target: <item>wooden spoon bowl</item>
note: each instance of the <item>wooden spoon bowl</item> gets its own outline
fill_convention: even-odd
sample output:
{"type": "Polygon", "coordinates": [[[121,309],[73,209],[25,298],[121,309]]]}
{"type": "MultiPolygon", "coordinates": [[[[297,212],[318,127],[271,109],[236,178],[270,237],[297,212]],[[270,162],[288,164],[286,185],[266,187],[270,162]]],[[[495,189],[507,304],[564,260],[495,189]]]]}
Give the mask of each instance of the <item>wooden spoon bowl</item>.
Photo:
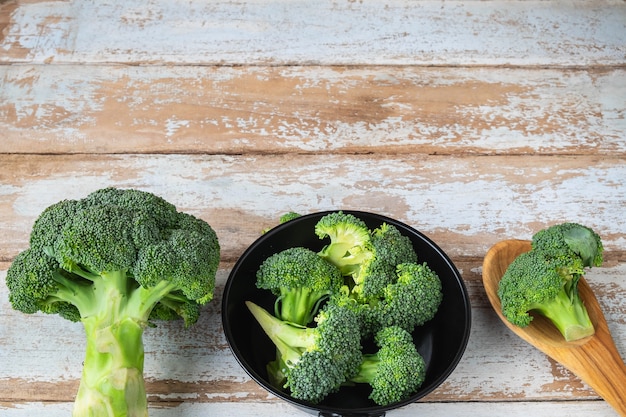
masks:
{"type": "Polygon", "coordinates": [[[524,328],[511,324],[502,314],[500,301],[497,293],[499,282],[509,265],[517,256],[531,249],[530,241],[522,240],[505,240],[494,245],[487,253],[483,262],[483,283],[486,293],[493,308],[508,328],[524,340],[561,364],[590,386],[622,416],[626,417],[626,366],[615,345],[606,321],[596,297],[583,277],[579,283],[579,291],[595,329],[595,335],[573,342],[567,342],[550,321],[541,316],[535,316],[530,325],[524,328]]]}

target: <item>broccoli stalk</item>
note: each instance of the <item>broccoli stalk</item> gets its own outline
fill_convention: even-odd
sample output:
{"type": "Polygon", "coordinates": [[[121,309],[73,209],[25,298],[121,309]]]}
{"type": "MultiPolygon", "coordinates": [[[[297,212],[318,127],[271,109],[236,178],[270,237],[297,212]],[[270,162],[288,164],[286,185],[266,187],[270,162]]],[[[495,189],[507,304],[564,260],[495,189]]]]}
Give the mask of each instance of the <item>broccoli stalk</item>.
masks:
{"type": "Polygon", "coordinates": [[[153,320],[183,318],[186,328],[198,320],[201,305],[210,301],[213,295],[215,275],[219,261],[219,246],[216,234],[207,223],[190,215],[177,212],[173,206],[155,195],[135,190],[120,190],[109,188],[94,192],[82,200],[65,200],[49,207],[38,217],[31,232],[30,247],[18,254],[8,271],[6,281],[10,291],[9,298],[14,309],[27,313],[41,312],[60,315],[68,320],[83,322],[87,341],[83,371],[73,413],[77,417],[147,416],[148,412],[143,376],[144,350],[142,336],[144,330],[153,320]]]}
{"type": "Polygon", "coordinates": [[[584,272],[585,267],[599,266],[602,262],[603,247],[599,236],[589,228],[575,223],[561,223],[537,232],[533,237],[531,250],[518,256],[508,267],[499,284],[498,293],[501,303],[503,315],[513,324],[522,327],[528,326],[533,319],[532,311],[549,319],[561,333],[566,341],[574,341],[593,335],[595,330],[578,291],[578,284],[584,272]]]}
{"type": "Polygon", "coordinates": [[[81,380],[75,401],[73,415],[78,416],[92,415],[97,416],[112,416],[117,415],[140,416],[147,416],[147,404],[143,373],[144,354],[142,337],[144,327],[130,317],[118,321],[114,324],[104,327],[100,318],[94,317],[82,320],[86,333],[96,335],[87,338],[86,352],[81,380]],[[122,412],[127,414],[115,414],[122,412]]]}
{"type": "Polygon", "coordinates": [[[555,297],[540,303],[533,303],[528,305],[528,310],[533,311],[549,319],[561,333],[567,341],[571,341],[578,340],[592,335],[596,332],[587,310],[577,291],[567,291],[565,284],[560,292],[559,290],[555,297]]]}
{"type": "Polygon", "coordinates": [[[74,303],[83,314],[81,321],[88,336],[86,342],[86,351],[81,380],[75,402],[74,415],[79,416],[89,415],[100,416],[118,415],[116,410],[125,410],[127,416],[147,416],[147,404],[143,374],[144,362],[143,333],[151,311],[155,304],[172,290],[172,285],[165,281],[153,288],[148,289],[141,287],[128,289],[128,277],[124,271],[116,271],[92,278],[93,285],[78,287],[74,285],[66,289],[74,292],[75,296],[65,296],[65,301],[74,303]]]}

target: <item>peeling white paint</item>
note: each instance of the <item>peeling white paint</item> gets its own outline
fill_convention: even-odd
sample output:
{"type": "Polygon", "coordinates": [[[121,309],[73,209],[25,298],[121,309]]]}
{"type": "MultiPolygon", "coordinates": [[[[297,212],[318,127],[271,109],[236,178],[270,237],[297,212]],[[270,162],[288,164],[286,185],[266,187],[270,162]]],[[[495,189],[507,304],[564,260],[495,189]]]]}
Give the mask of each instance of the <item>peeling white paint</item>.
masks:
{"type": "Polygon", "coordinates": [[[165,137],[170,138],[175,135],[178,130],[185,127],[189,127],[190,122],[187,120],[167,119],[165,122],[166,132],[165,137]]]}
{"type": "MultiPolygon", "coordinates": [[[[313,156],[250,156],[246,157],[167,155],[125,156],[82,163],[78,159],[52,175],[30,180],[18,189],[6,188],[5,197],[13,201],[9,218],[12,223],[28,225],[47,205],[64,198],[79,198],[102,186],[138,187],[165,196],[179,207],[218,212],[243,209],[251,216],[272,219],[289,210],[309,212],[339,208],[356,208],[391,215],[429,233],[452,233],[459,241],[474,236],[488,236],[492,239],[523,236],[533,232],[539,225],[560,221],[579,221],[608,236],[606,243],[609,248],[616,248],[626,234],[626,224],[623,220],[626,191],[626,163],[619,159],[599,159],[591,166],[575,157],[541,157],[545,165],[527,165],[523,158],[515,162],[506,156],[477,158],[469,157],[452,158],[399,156],[381,157],[328,155],[320,159],[313,156]],[[71,181],[71,190],[65,187],[71,181]]],[[[460,246],[454,249],[466,255],[481,253],[482,247],[467,248],[460,246]]]]}
{"type": "MultiPolygon", "coordinates": [[[[590,416],[599,417],[616,417],[616,413],[605,402],[592,400],[593,401],[527,402],[523,401],[484,403],[435,403],[421,402],[391,411],[388,415],[395,417],[413,417],[417,415],[427,415],[431,417],[484,417],[485,415],[517,417],[522,417],[544,415],[554,417],[590,416]]],[[[154,417],[169,417],[173,415],[184,417],[205,417],[209,415],[217,417],[230,417],[234,415],[241,417],[271,417],[282,416],[305,417],[310,415],[284,402],[277,400],[269,401],[265,400],[257,402],[248,401],[243,403],[231,402],[192,403],[188,402],[172,407],[150,407],[150,415],[154,417]]],[[[0,407],[4,417],[25,417],[33,415],[28,414],[28,410],[50,417],[66,417],[71,414],[72,403],[55,403],[51,404],[37,403],[28,403],[23,406],[4,408],[0,407]]]]}
{"type": "MultiPolygon", "coordinates": [[[[0,77],[3,81],[0,99],[0,125],[7,138],[0,143],[9,152],[30,152],[35,145],[45,153],[45,146],[65,146],[71,151],[83,143],[89,144],[96,132],[114,137],[125,136],[128,140],[102,140],[97,149],[112,152],[145,148],[146,142],[177,152],[202,143],[202,151],[220,152],[232,140],[263,152],[267,146],[304,151],[339,150],[392,146],[398,149],[430,153],[473,151],[490,153],[521,149],[525,152],[567,153],[588,151],[612,154],[626,151],[626,89],[626,70],[616,69],[602,73],[575,71],[564,76],[560,70],[495,69],[491,71],[459,69],[384,69],[385,73],[401,81],[406,86],[387,91],[389,83],[371,85],[371,79],[379,75],[379,69],[325,69],[315,72],[309,68],[274,71],[270,68],[227,68],[217,71],[202,67],[150,68],[122,67],[80,67],[50,66],[0,66],[0,77]],[[288,78],[280,78],[280,85],[310,83],[314,100],[305,106],[287,90],[284,96],[259,97],[255,91],[231,91],[232,85],[247,83],[263,74],[273,76],[268,85],[254,84],[257,89],[274,88],[279,73],[288,78]],[[480,87],[482,96],[471,99],[465,97],[474,85],[480,87]],[[361,100],[365,93],[375,102],[366,105],[361,100]],[[336,105],[327,104],[338,97],[336,105]]],[[[95,148],[84,144],[78,151],[95,148]]]]}
{"type": "Polygon", "coordinates": [[[279,63],[288,64],[307,62],[336,65],[374,64],[435,65],[454,63],[461,65],[578,65],[602,63],[609,66],[623,63],[626,40],[626,12],[620,1],[606,1],[599,5],[583,1],[565,2],[518,2],[502,1],[485,3],[456,1],[436,2],[415,2],[396,0],[385,2],[347,2],[319,1],[311,3],[301,1],[193,2],[178,0],[154,0],[147,3],[137,0],[123,2],[65,1],[26,2],[19,6],[0,49],[8,52],[17,47],[26,50],[27,60],[65,62],[175,63],[192,61],[203,64],[279,63]]]}

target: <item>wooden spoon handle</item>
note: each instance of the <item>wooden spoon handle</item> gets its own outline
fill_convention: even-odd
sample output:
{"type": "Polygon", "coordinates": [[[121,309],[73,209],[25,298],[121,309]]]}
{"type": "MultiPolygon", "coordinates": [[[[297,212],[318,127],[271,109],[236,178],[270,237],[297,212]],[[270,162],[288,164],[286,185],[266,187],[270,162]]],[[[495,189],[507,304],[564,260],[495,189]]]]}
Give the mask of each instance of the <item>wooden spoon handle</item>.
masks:
{"type": "Polygon", "coordinates": [[[626,365],[622,359],[615,345],[606,321],[597,302],[593,293],[587,285],[581,285],[580,289],[582,298],[587,301],[586,305],[595,327],[595,335],[587,342],[571,350],[570,355],[565,355],[560,358],[562,363],[589,385],[617,411],[621,416],[626,417],[626,365]]]}
{"type": "Polygon", "coordinates": [[[615,345],[606,320],[595,295],[583,277],[579,284],[580,295],[584,301],[595,329],[595,334],[589,338],[570,343],[562,341],[555,342],[554,337],[550,342],[534,343],[538,348],[571,371],[592,388],[623,417],[626,417],[626,365],[622,359],[615,345]]]}
{"type": "Polygon", "coordinates": [[[623,417],[626,417],[626,366],[614,347],[612,341],[606,346],[601,338],[595,337],[586,344],[577,349],[575,355],[578,356],[578,361],[583,367],[571,370],[589,385],[608,403],[623,417]]]}

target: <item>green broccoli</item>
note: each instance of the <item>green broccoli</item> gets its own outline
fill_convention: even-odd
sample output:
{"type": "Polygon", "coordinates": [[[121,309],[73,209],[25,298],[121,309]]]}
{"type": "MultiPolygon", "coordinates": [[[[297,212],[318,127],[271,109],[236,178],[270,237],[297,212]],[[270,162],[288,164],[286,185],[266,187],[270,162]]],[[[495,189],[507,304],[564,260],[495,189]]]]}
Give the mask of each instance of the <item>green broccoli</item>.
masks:
{"type": "Polygon", "coordinates": [[[409,332],[413,332],[416,327],[424,324],[433,318],[438,310],[443,298],[442,284],[438,275],[425,263],[405,263],[397,265],[396,280],[385,287],[380,298],[370,299],[363,309],[363,330],[364,334],[376,333],[380,329],[391,326],[397,326],[409,332]]]}
{"type": "Polygon", "coordinates": [[[598,235],[587,227],[573,223],[563,223],[541,230],[534,235],[532,241],[532,249],[514,259],[505,272],[499,284],[498,293],[501,302],[503,315],[513,324],[522,327],[528,326],[534,318],[529,312],[534,312],[548,318],[562,334],[566,341],[578,340],[594,334],[595,330],[578,291],[578,283],[584,272],[584,267],[601,266],[603,247],[598,235]]]}
{"type": "Polygon", "coordinates": [[[541,251],[546,257],[558,260],[562,267],[568,268],[570,274],[580,277],[584,272],[585,267],[601,266],[603,259],[603,247],[600,236],[591,229],[585,226],[575,223],[565,223],[557,224],[542,230],[533,235],[531,244],[533,249],[541,251]]]}
{"type": "Polygon", "coordinates": [[[390,224],[384,223],[377,228],[371,231],[371,244],[368,249],[372,252],[371,256],[367,257],[352,276],[353,285],[351,291],[353,296],[366,303],[373,298],[377,298],[381,296],[386,286],[396,281],[396,268],[401,263],[417,263],[417,256],[411,240],[406,236],[402,235],[398,228],[390,224]]]}
{"type": "Polygon", "coordinates": [[[328,214],[321,218],[315,226],[315,231],[319,238],[330,237],[330,242],[318,253],[325,259],[337,266],[348,279],[347,284],[352,295],[364,302],[369,298],[379,296],[386,285],[395,281],[396,266],[401,263],[417,262],[417,255],[409,238],[401,233],[398,228],[385,222],[375,229],[371,230],[362,220],[351,214],[339,211],[328,214]]]}
{"type": "MultiPolygon", "coordinates": [[[[299,213],[295,212],[286,212],[279,217],[279,225],[295,219],[302,216],[299,213]]],[[[271,227],[266,227],[268,228],[264,228],[261,232],[261,234],[264,234],[268,232],[273,228],[271,227]]]]}
{"type": "Polygon", "coordinates": [[[364,221],[351,214],[338,211],[324,215],[316,224],[314,230],[316,235],[321,239],[329,238],[330,242],[321,249],[319,255],[339,268],[343,275],[351,275],[355,274],[362,263],[373,256],[371,248],[371,241],[370,230],[364,221]]]}
{"type": "Polygon", "coordinates": [[[348,305],[352,300],[339,296],[331,298],[319,312],[315,319],[315,327],[298,326],[278,319],[261,307],[250,301],[245,302],[249,309],[264,331],[276,347],[281,359],[268,366],[268,372],[277,374],[269,376],[270,381],[284,381],[279,389],[286,388],[294,398],[315,403],[319,402],[329,394],[338,390],[340,386],[356,374],[362,358],[361,347],[361,336],[359,330],[359,317],[355,310],[348,305]]]}
{"type": "Polygon", "coordinates": [[[424,380],[426,366],[414,344],[410,333],[434,317],[443,298],[442,284],[437,274],[424,263],[419,263],[412,241],[395,226],[384,222],[374,230],[353,214],[338,211],[322,216],[315,225],[314,231],[318,238],[331,240],[316,253],[301,247],[288,249],[271,256],[263,262],[257,274],[257,286],[272,291],[275,296],[274,315],[250,302],[246,304],[277,349],[276,358],[266,365],[269,383],[280,389],[286,388],[294,398],[316,403],[342,386],[365,382],[372,386],[371,399],[382,406],[405,399],[418,390],[424,380]],[[375,341],[380,348],[376,354],[363,354],[362,345],[368,346],[375,341]],[[335,269],[329,287],[328,265],[335,269]],[[313,328],[310,319],[316,312],[317,325],[313,328]],[[323,290],[311,291],[312,282],[323,290]],[[298,314],[290,316],[289,312],[295,310],[298,314]],[[285,308],[290,304],[298,308],[285,308]]]}
{"type": "Polygon", "coordinates": [[[302,216],[301,215],[301,214],[292,211],[290,212],[285,213],[279,217],[279,224],[282,224],[295,219],[302,216]]]}
{"type": "Polygon", "coordinates": [[[325,260],[312,250],[302,247],[292,247],[277,253],[265,259],[259,268],[256,275],[256,284],[258,288],[270,290],[276,297],[275,308],[275,316],[282,320],[301,325],[306,325],[310,323],[317,313],[320,304],[333,294],[338,292],[343,284],[343,277],[338,268],[325,260]]]}
{"type": "Polygon", "coordinates": [[[379,330],[374,337],[378,350],[374,353],[364,354],[362,362],[359,367],[358,374],[350,378],[351,382],[369,384],[372,388],[369,398],[379,405],[384,406],[407,399],[420,388],[426,377],[426,363],[414,344],[411,334],[398,326],[390,326],[379,330]]]}
{"type": "Polygon", "coordinates": [[[212,228],[202,220],[176,210],[173,205],[151,193],[129,189],[106,188],[96,191],[81,200],[63,200],[45,209],[34,223],[28,248],[16,256],[7,273],[6,282],[10,291],[9,299],[14,309],[27,313],[41,312],[60,315],[70,321],[82,321],[87,337],[86,350],[82,376],[73,411],[73,416],[147,416],[147,402],[143,376],[144,351],[142,338],[144,328],[154,320],[182,318],[187,327],[198,321],[201,306],[212,299],[220,254],[218,239],[212,228]]]}
{"type": "Polygon", "coordinates": [[[418,256],[410,239],[402,234],[398,228],[388,223],[383,223],[375,229],[369,229],[365,223],[353,215],[339,211],[326,215],[319,220],[315,228],[318,238],[330,236],[331,242],[322,249],[318,254],[341,269],[346,282],[345,291],[360,304],[362,330],[365,336],[370,335],[382,328],[392,325],[398,325],[410,332],[417,326],[421,325],[433,318],[442,300],[442,290],[440,278],[424,263],[418,265],[418,256]]]}

